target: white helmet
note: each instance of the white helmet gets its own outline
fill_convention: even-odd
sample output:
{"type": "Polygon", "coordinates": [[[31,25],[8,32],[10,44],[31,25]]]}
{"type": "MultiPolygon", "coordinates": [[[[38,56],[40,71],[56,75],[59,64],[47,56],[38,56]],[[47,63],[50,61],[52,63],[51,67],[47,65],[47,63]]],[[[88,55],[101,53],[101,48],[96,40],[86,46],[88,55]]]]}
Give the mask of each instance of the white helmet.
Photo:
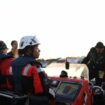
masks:
{"type": "Polygon", "coordinates": [[[35,37],[37,36],[25,36],[21,38],[19,46],[19,49],[23,49],[27,46],[32,45],[36,45],[40,44],[37,38],[35,37]]]}

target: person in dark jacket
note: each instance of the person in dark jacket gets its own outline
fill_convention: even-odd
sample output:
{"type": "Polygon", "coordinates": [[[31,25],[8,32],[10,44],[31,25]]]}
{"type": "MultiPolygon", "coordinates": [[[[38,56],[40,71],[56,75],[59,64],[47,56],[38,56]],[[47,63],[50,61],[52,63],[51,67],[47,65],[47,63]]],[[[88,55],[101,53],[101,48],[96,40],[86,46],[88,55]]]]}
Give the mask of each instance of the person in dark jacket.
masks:
{"type": "Polygon", "coordinates": [[[12,62],[10,68],[10,75],[14,75],[13,76],[14,83],[13,81],[14,86],[14,90],[19,93],[28,94],[29,96],[33,96],[30,99],[30,105],[35,105],[33,104],[42,105],[48,105],[49,103],[49,89],[47,81],[47,79],[46,75],[42,69],[42,64],[35,59],[39,58],[40,53],[40,49],[38,47],[40,43],[39,42],[37,38],[35,37],[37,36],[25,36],[21,38],[19,48],[19,53],[20,57],[19,57],[12,62]],[[37,98],[34,97],[38,96],[37,97],[37,98]]]}
{"type": "Polygon", "coordinates": [[[84,63],[88,66],[89,70],[89,78],[90,80],[94,78],[95,78],[96,82],[96,85],[101,85],[103,81],[104,83],[105,79],[105,47],[103,43],[102,42],[98,42],[95,47],[92,47],[87,55],[83,60],[82,63],[84,63]]]}
{"type": "Polygon", "coordinates": [[[0,90],[13,90],[13,87],[9,80],[8,75],[9,77],[9,71],[10,63],[15,59],[11,56],[9,55],[7,55],[7,51],[8,49],[6,44],[2,41],[0,41],[0,90]]]}

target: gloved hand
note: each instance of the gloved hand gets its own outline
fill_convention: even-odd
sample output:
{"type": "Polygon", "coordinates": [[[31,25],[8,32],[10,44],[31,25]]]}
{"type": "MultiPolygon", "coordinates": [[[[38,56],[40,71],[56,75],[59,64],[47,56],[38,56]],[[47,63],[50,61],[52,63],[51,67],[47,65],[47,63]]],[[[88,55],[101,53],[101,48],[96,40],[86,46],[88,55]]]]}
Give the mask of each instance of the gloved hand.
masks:
{"type": "Polygon", "coordinates": [[[49,91],[49,104],[51,105],[55,105],[55,94],[54,90],[50,88],[49,91]]]}

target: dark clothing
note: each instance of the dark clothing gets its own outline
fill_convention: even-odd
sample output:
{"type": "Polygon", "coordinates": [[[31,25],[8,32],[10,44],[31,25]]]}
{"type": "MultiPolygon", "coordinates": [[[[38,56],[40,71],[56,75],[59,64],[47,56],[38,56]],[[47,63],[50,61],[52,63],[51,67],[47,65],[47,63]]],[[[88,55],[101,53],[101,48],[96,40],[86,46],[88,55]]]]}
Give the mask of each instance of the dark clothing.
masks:
{"type": "Polygon", "coordinates": [[[104,81],[105,78],[104,77],[101,79],[100,80],[99,73],[101,71],[105,73],[105,47],[104,50],[102,53],[97,53],[96,48],[94,47],[92,47],[87,55],[83,60],[82,63],[84,63],[88,66],[89,70],[89,78],[90,80],[94,78],[96,79],[96,82],[100,82],[98,84],[100,85],[102,81],[104,81]]]}
{"type": "Polygon", "coordinates": [[[4,58],[5,59],[13,57],[11,55],[7,55],[0,53],[0,60],[1,62],[4,58]]]}
{"type": "Polygon", "coordinates": [[[41,64],[38,62],[33,58],[28,56],[23,56],[25,57],[20,57],[13,61],[15,62],[12,62],[11,67],[12,67],[13,77],[15,86],[15,90],[19,92],[24,92],[24,90],[33,90],[33,93],[31,94],[38,94],[39,91],[39,94],[42,94],[47,95],[48,94],[47,83],[47,78],[45,76],[44,72],[43,72],[40,70],[41,64]],[[32,88],[30,89],[26,88],[30,86],[33,86],[29,88],[32,88]],[[26,85],[28,86],[23,86],[23,84],[26,85]],[[28,65],[30,66],[27,66],[28,65]],[[28,82],[29,81],[31,82],[28,82]],[[30,84],[31,83],[33,84],[30,84]]]}
{"type": "Polygon", "coordinates": [[[14,56],[13,52],[11,51],[7,53],[9,54],[8,55],[14,56]]]}
{"type": "Polygon", "coordinates": [[[47,79],[43,71],[41,71],[41,64],[34,59],[34,58],[27,56],[24,56],[20,57],[13,61],[11,65],[13,78],[14,82],[13,80],[14,88],[16,93],[21,93],[29,95],[29,105],[35,105],[33,104],[42,105],[48,105],[49,103],[49,99],[48,95],[49,89],[47,83],[47,79]]]}
{"type": "Polygon", "coordinates": [[[13,49],[15,50],[12,49],[11,51],[7,53],[7,54],[12,56],[16,58],[18,57],[18,49],[13,49]]]}

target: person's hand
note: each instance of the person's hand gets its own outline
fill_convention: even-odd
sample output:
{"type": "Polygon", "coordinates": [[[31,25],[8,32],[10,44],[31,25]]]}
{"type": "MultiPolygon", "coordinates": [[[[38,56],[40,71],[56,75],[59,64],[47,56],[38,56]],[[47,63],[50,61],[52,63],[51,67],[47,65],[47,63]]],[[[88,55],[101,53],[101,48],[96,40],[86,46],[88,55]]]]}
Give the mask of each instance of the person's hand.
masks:
{"type": "Polygon", "coordinates": [[[50,88],[49,91],[49,97],[50,95],[49,104],[51,105],[55,105],[55,94],[54,90],[50,88]]]}

